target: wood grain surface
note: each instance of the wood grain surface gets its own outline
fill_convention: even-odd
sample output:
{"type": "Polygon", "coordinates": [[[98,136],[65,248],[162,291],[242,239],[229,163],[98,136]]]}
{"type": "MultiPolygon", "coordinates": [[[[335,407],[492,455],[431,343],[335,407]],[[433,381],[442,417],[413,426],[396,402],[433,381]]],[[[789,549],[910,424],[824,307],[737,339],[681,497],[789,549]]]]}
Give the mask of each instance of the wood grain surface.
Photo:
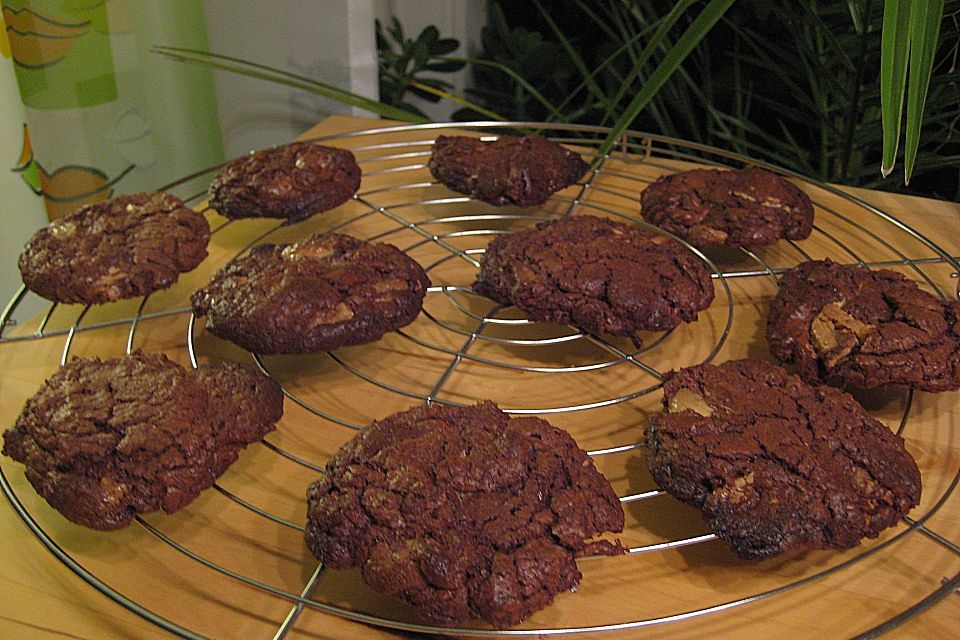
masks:
{"type": "MultiPolygon", "coordinates": [[[[152,514],[122,532],[96,533],[67,522],[38,497],[24,478],[22,466],[3,457],[0,468],[28,513],[60,548],[115,590],[175,624],[211,638],[272,638],[292,609],[290,601],[215,571],[159,538],[164,536],[208,561],[276,589],[299,594],[316,568],[298,529],[305,522],[305,488],[319,473],[294,458],[319,466],[360,427],[432,396],[457,403],[492,398],[505,408],[538,410],[589,450],[631,444],[641,439],[648,414],[659,406],[660,391],[588,410],[550,414],[550,408],[604,401],[656,385],[656,378],[627,362],[573,373],[548,371],[611,361],[611,353],[582,339],[547,348],[517,346],[495,338],[543,338],[570,333],[564,328],[479,322],[492,304],[467,292],[433,290],[425,300],[426,313],[404,330],[374,344],[311,356],[263,358],[264,366],[311,411],[288,398],[283,420],[264,445],[251,446],[213,488],[176,515],[152,514]],[[272,522],[224,493],[290,522],[272,522]],[[464,358],[454,356],[481,329],[464,358]],[[505,368],[502,363],[532,365],[537,371],[505,368]]],[[[719,541],[622,557],[581,560],[582,585],[524,623],[520,629],[599,625],[670,616],[762,594],[833,569],[832,573],[744,605],[682,620],[589,638],[846,638],[868,631],[910,608],[960,574],[960,555],[933,536],[960,543],[960,498],[954,490],[926,521],[930,534],[900,525],[848,552],[815,552],[753,564],[740,561],[719,541]]],[[[296,225],[278,228],[276,221],[241,220],[214,233],[208,259],[172,289],[149,297],[133,339],[134,348],[164,352],[187,366],[188,295],[253,240],[287,241],[343,223],[342,231],[361,237],[377,236],[404,249],[429,269],[434,286],[468,287],[476,271],[468,261],[401,223],[411,221],[472,256],[491,239],[474,231],[482,228],[515,229],[532,224],[528,219],[430,222],[430,218],[519,212],[465,201],[432,181],[423,164],[429,149],[424,132],[340,138],[334,144],[355,149],[364,172],[360,199],[296,225]],[[376,144],[402,140],[422,142],[385,151],[376,144]]],[[[165,639],[172,635],[108,599],[71,572],[42,545],[4,499],[0,505],[0,638],[165,639]]],[[[673,331],[639,357],[658,372],[704,360],[724,336],[716,361],[748,356],[769,357],[762,335],[767,305],[777,289],[772,277],[761,275],[717,281],[717,300],[696,322],[673,331]]],[[[794,248],[785,243],[755,252],[769,266],[793,266],[806,254],[848,261],[895,261],[897,249],[912,258],[936,258],[928,246],[849,201],[810,185],[803,185],[817,203],[817,232],[794,248]]],[[[911,516],[924,518],[951,489],[960,465],[960,393],[914,394],[902,435],[923,472],[923,498],[911,516]]],[[[0,424],[12,426],[25,401],[58,366],[65,344],[63,332],[77,319],[78,307],[56,308],[45,330],[50,337],[0,342],[0,424]]],[[[636,197],[645,182],[686,163],[653,159],[643,162],[614,157],[581,196],[575,213],[637,215],[636,197]]],[[[665,495],[626,504],[627,529],[620,539],[630,546],[651,545],[708,533],[696,511],[665,495]]],[[[849,188],[850,192],[911,225],[954,256],[960,255],[960,205],[849,188]]],[[[136,315],[139,299],[90,309],[72,341],[70,356],[118,357],[126,351],[130,322],[110,326],[109,321],[136,315]]],[[[312,598],[357,611],[417,622],[404,607],[370,592],[352,570],[322,573],[312,598]]],[[[307,607],[290,626],[286,638],[371,638],[409,636],[370,627],[307,607]]],[[[956,637],[960,624],[960,593],[951,593],[889,633],[889,637],[956,637]]],[[[654,490],[641,450],[595,458],[620,495],[654,490]]],[[[199,361],[236,360],[255,367],[251,355],[209,335],[198,322],[192,333],[199,361]]],[[[910,396],[902,392],[860,394],[868,411],[896,430],[910,396]]],[[[905,273],[952,296],[958,285],[946,264],[931,262],[905,273]]],[[[320,136],[386,125],[382,121],[332,116],[305,135],[320,136]]],[[[709,254],[724,271],[758,268],[755,260],[731,251],[709,254]]],[[[574,185],[537,214],[562,214],[582,189],[574,185]]],[[[38,320],[18,318],[18,326],[4,335],[29,335],[38,320]]],[[[225,220],[209,211],[212,226],[225,220]]],[[[16,256],[4,256],[8,270],[16,256]]]]}

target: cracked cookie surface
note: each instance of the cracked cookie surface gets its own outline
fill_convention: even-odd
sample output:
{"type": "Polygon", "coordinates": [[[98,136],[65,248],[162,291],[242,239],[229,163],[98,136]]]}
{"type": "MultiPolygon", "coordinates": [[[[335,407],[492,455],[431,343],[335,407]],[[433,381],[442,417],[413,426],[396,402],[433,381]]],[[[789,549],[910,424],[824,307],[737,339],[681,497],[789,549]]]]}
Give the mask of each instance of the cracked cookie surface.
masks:
{"type": "Polygon", "coordinates": [[[542,204],[554,193],[574,183],[584,175],[589,167],[579,155],[545,138],[538,136],[511,137],[503,136],[493,141],[482,141],[476,138],[440,135],[435,140],[429,165],[432,175],[450,189],[496,206],[511,205],[526,207],[542,204]]]}
{"type": "Polygon", "coordinates": [[[312,353],[371,342],[413,321],[419,313],[429,280],[421,266],[394,246],[387,244],[371,244],[339,233],[313,236],[289,245],[258,245],[246,256],[236,259],[215,274],[208,285],[192,295],[194,313],[207,317],[206,326],[214,334],[256,353],[312,353]]]}
{"type": "Polygon", "coordinates": [[[206,257],[211,228],[205,218],[185,205],[178,197],[162,192],[126,195],[86,205],[38,230],[28,242],[17,263],[24,282],[30,290],[52,301],[66,303],[100,304],[144,295],[173,286],[181,273],[192,270],[206,257]]]}
{"type": "Polygon", "coordinates": [[[770,308],[766,333],[771,352],[780,362],[795,366],[799,375],[808,381],[860,388],[910,387],[927,391],[954,390],[960,388],[960,302],[941,300],[920,289],[917,283],[892,270],[871,270],[857,266],[845,266],[826,260],[802,263],[781,276],[779,293],[770,308]]]}
{"type": "Polygon", "coordinates": [[[232,219],[254,217],[285,218],[292,223],[338,206],[351,198],[359,190],[361,171],[352,153],[348,150],[325,146],[315,142],[296,142],[280,147],[260,151],[229,161],[210,184],[210,206],[224,216],[232,219]]]}
{"type": "Polygon", "coordinates": [[[437,405],[405,411],[373,423],[349,442],[327,463],[325,476],[308,488],[307,544],[316,557],[331,568],[359,567],[367,583],[377,591],[406,600],[423,619],[446,626],[477,617],[499,627],[512,625],[551,603],[555,595],[578,585],[581,576],[574,559],[582,555],[623,553],[622,547],[604,540],[589,541],[606,531],[622,531],[625,517],[615,492],[570,435],[535,417],[510,418],[490,402],[467,407],[437,405]]]}
{"type": "Polygon", "coordinates": [[[49,378],[27,402],[14,427],[4,433],[3,453],[26,465],[26,477],[40,495],[72,522],[102,531],[126,527],[135,515],[160,510],[171,513],[191,502],[233,463],[246,445],[261,440],[282,416],[283,395],[278,385],[269,378],[236,365],[201,366],[198,370],[187,370],[161,354],[134,353],[122,359],[75,359],[49,378]]]}
{"type": "Polygon", "coordinates": [[[653,415],[647,437],[649,469],[658,485],[679,499],[700,509],[711,530],[729,543],[741,558],[756,560],[807,549],[844,549],[857,545],[863,537],[876,537],[882,530],[893,525],[920,501],[921,481],[918,467],[899,436],[870,416],[849,394],[829,386],[811,386],[772,363],[759,360],[738,360],[716,365],[700,365],[667,374],[664,387],[664,412],[653,415]]]}
{"type": "Polygon", "coordinates": [[[639,330],[665,330],[696,319],[698,312],[708,307],[715,296],[710,271],[701,259],[674,240],[638,227],[592,216],[575,216],[556,221],[540,223],[536,228],[498,237],[487,246],[474,290],[502,304],[514,304],[535,320],[561,324],[572,324],[594,334],[632,335],[639,330]]]}
{"type": "Polygon", "coordinates": [[[644,219],[700,248],[718,246],[758,246],[774,244],[781,239],[802,240],[810,235],[813,222],[813,207],[810,198],[794,184],[771,172],[762,169],[722,170],[698,169],[661,177],[642,192],[640,200],[644,219]]]}

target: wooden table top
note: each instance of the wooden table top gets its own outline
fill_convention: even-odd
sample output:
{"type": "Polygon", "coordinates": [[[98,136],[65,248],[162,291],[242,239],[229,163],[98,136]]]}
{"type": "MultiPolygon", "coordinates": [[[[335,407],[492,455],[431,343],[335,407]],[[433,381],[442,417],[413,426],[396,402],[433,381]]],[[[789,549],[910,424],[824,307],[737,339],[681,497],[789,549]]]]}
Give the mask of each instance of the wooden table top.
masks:
{"type": "MultiPolygon", "coordinates": [[[[475,268],[466,259],[491,239],[481,228],[511,229],[530,224],[529,215],[562,212],[637,215],[636,194],[652,179],[685,163],[653,156],[612,157],[588,187],[571,186],[539,211],[500,210],[464,199],[433,183],[424,165],[434,130],[341,138],[332,144],[354,149],[365,172],[359,198],[302,223],[278,229],[275,221],[242,220],[215,232],[208,259],[170,290],[149,297],[131,343],[137,348],[163,352],[187,365],[188,298],[212,273],[263,233],[265,241],[286,241],[342,223],[344,232],[363,237],[382,235],[429,268],[434,285],[421,316],[400,335],[392,334],[374,344],[313,356],[263,358],[264,366],[310,410],[288,398],[283,420],[264,445],[251,446],[213,488],[175,515],[150,514],[124,531],[100,534],[69,523],[37,496],[24,478],[22,466],[3,457],[0,468],[24,508],[56,545],[110,587],[177,625],[211,638],[273,638],[291,612],[292,602],[211,569],[164,540],[247,578],[290,593],[301,593],[316,568],[299,531],[305,519],[304,491],[326,459],[362,425],[418,403],[427,395],[461,403],[490,397],[506,408],[537,410],[591,451],[635,443],[642,437],[646,416],[660,404],[659,390],[623,402],[603,403],[654,385],[657,380],[629,362],[588,368],[615,357],[582,339],[547,347],[511,344],[497,338],[533,340],[570,333],[566,328],[488,322],[481,337],[469,340],[491,303],[454,288],[471,284],[475,268]],[[551,408],[594,403],[603,407],[552,413],[551,408]],[[242,503],[287,522],[270,520],[242,503]],[[470,341],[468,357],[455,356],[470,341]]],[[[908,610],[960,576],[960,500],[952,485],[960,468],[960,393],[914,394],[902,435],[923,472],[923,498],[911,516],[924,519],[924,532],[902,524],[848,552],[815,552],[753,564],[739,561],[722,542],[712,541],[621,557],[581,560],[582,585],[524,623],[521,629],[591,626],[665,617],[748,598],[827,572],[822,576],[746,604],[682,620],[589,637],[619,638],[844,638],[863,633],[908,610]]],[[[168,638],[172,635],[100,594],[53,557],[4,499],[0,506],[0,636],[4,638],[168,638]]],[[[808,240],[755,251],[764,264],[789,267],[810,255],[843,261],[896,262],[898,252],[919,260],[925,286],[956,296],[957,279],[929,246],[855,203],[811,185],[804,186],[818,205],[815,233],[808,240]]],[[[719,344],[716,361],[748,356],[769,357],[761,334],[767,306],[776,291],[775,279],[763,274],[716,280],[717,300],[696,322],[676,330],[637,357],[659,372],[701,361],[719,344]]],[[[56,370],[65,345],[64,332],[77,319],[78,307],[56,308],[41,338],[0,341],[0,424],[12,426],[26,399],[56,370]]],[[[646,547],[708,533],[697,513],[666,495],[625,503],[627,528],[620,540],[632,547],[646,547]]],[[[960,205],[885,193],[845,189],[915,228],[954,257],[960,255],[960,205]]],[[[69,355],[117,357],[125,353],[131,324],[139,299],[90,309],[74,337],[69,355]]],[[[406,608],[370,592],[352,571],[322,572],[311,597],[320,602],[416,623],[406,608]]],[[[286,629],[287,638],[403,637],[306,607],[286,629]]],[[[944,590],[944,597],[888,634],[892,637],[955,637],[960,624],[960,594],[944,590]]],[[[639,449],[594,458],[621,496],[655,490],[639,449]]],[[[192,330],[198,361],[236,360],[254,367],[251,355],[211,336],[199,324],[192,330]]],[[[858,396],[871,413],[893,428],[900,426],[910,394],[892,391],[858,396]]],[[[321,136],[386,125],[381,121],[337,116],[325,120],[304,135],[321,136]]],[[[724,273],[756,271],[760,264],[742,253],[709,253],[724,273]]],[[[38,324],[22,323],[7,335],[30,334],[38,324]]],[[[209,211],[211,224],[220,226],[224,219],[209,211]]],[[[918,270],[899,267],[920,281],[918,270]]]]}

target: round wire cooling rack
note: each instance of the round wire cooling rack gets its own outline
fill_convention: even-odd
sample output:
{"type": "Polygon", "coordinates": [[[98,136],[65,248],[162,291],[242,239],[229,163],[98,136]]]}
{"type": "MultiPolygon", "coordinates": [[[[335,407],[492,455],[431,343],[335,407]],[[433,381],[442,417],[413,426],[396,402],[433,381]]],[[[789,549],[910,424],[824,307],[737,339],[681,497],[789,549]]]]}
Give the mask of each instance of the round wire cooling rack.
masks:
{"type": "MultiPolygon", "coordinates": [[[[827,257],[845,263],[902,270],[941,298],[960,297],[960,286],[945,289],[943,274],[960,271],[959,260],[902,221],[838,189],[733,153],[655,135],[625,132],[615,152],[599,159],[587,176],[536,210],[498,209],[454,194],[431,178],[425,164],[437,131],[453,127],[485,137],[531,129],[593,156],[607,130],[599,127],[486,122],[385,127],[319,138],[353,150],[363,170],[363,186],[351,203],[293,226],[229,221],[214,228],[213,243],[232,233],[223,256],[240,255],[258,243],[288,241],[315,231],[338,231],[399,246],[424,265],[432,281],[419,319],[376,344],[298,358],[249,355],[260,370],[278,380],[302,419],[285,418],[246,470],[255,476],[286,464],[302,489],[320,473],[330,450],[311,446],[310,439],[329,436],[339,443],[373,420],[417,402],[459,404],[492,397],[508,413],[544,415],[572,432],[619,489],[628,517],[626,558],[584,559],[581,593],[564,597],[523,625],[506,631],[477,627],[451,629],[422,624],[369,596],[345,594],[337,588],[350,579],[325,573],[322,566],[287,579],[236,566],[203,542],[204,532],[167,530],[166,523],[182,515],[136,518],[141,533],[216,578],[236,582],[290,607],[286,616],[276,622],[274,638],[282,638],[318,611],[385,629],[464,637],[565,635],[589,632],[646,632],[695,620],[705,624],[768,604],[827,589],[829,580],[852,573],[920,539],[956,561],[960,546],[927,523],[955,493],[960,474],[956,460],[932,458],[920,462],[941,480],[903,525],[849,553],[812,553],[773,568],[736,563],[693,516],[654,487],[640,466],[643,411],[655,409],[662,372],[750,350],[763,315],[758,309],[775,293],[779,274],[803,260],[827,257]],[[760,249],[718,250],[705,254],[685,245],[708,263],[716,283],[717,299],[698,321],[667,332],[646,334],[641,345],[533,322],[474,293],[470,286],[486,244],[494,237],[550,219],[577,214],[609,216],[653,229],[639,217],[638,193],[657,176],[691,167],[693,163],[718,166],[762,166],[796,179],[813,198],[817,215],[811,239],[760,249]],[[594,607],[605,599],[602,593],[585,594],[591,583],[618,580],[646,585],[639,558],[652,558],[674,553],[724,586],[689,586],[690,592],[629,608],[594,607]],[[681,512],[681,527],[670,523],[681,512]]],[[[32,332],[0,337],[0,344],[63,337],[62,363],[67,361],[80,335],[126,326],[125,352],[138,348],[139,327],[156,320],[179,325],[189,363],[219,356],[225,347],[199,328],[187,305],[148,311],[150,295],[128,316],[84,323],[89,309],[49,306],[32,332]],[[70,316],[51,329],[55,314],[70,316]]],[[[215,484],[216,493],[255,525],[260,540],[281,539],[278,550],[246,540],[245,552],[282,564],[287,553],[303,564],[312,560],[288,546],[303,530],[302,506],[279,489],[248,491],[253,483],[233,482],[230,471],[215,484]]],[[[158,626],[186,639],[208,637],[145,602],[141,594],[119,589],[110,571],[88,569],[75,551],[51,534],[0,469],[0,487],[20,518],[51,553],[98,591],[158,626]]],[[[914,602],[837,632],[842,636],[873,636],[912,618],[959,587],[960,574],[918,576],[914,602]]],[[[873,400],[868,406],[910,439],[911,412],[917,412],[912,391],[873,400]]],[[[1,332],[29,294],[22,287],[0,316],[1,332]]],[[[213,167],[162,188],[172,191],[219,168],[213,167]]],[[[681,572],[671,560],[666,586],[681,572]]],[[[189,202],[199,202],[202,194],[184,194],[189,202]]]]}

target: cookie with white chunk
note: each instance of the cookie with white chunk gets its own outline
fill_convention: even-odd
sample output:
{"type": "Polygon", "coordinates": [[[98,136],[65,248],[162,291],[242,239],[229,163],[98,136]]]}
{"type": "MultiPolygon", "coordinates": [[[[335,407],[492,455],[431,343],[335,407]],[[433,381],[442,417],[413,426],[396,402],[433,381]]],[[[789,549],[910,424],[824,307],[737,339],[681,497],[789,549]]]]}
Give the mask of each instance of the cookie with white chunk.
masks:
{"type": "Polygon", "coordinates": [[[814,212],[810,198],[794,184],[771,172],[761,169],[723,170],[698,169],[661,177],[641,193],[642,215],[646,220],[700,248],[720,246],[734,247],[771,245],[782,239],[799,240],[807,238],[812,230],[814,212]]]}
{"type": "Polygon", "coordinates": [[[121,196],[87,205],[37,231],[27,244],[19,259],[18,265],[24,282],[30,290],[51,301],[65,303],[101,304],[141,296],[172,286],[181,274],[195,268],[206,256],[210,233],[209,224],[203,216],[186,206],[179,198],[162,191],[121,196]]]}
{"type": "Polygon", "coordinates": [[[264,438],[283,414],[283,394],[278,384],[266,376],[234,364],[201,365],[198,369],[186,369],[163,355],[137,352],[120,359],[77,358],[61,368],[28,400],[15,425],[3,434],[3,453],[24,464],[27,480],[47,502],[71,521],[100,531],[125,528],[136,515],[161,510],[171,513],[187,505],[229,468],[244,447],[264,438]]]}
{"type": "Polygon", "coordinates": [[[361,171],[354,156],[349,150],[325,146],[315,142],[296,142],[280,147],[263,150],[232,160],[226,164],[212,182],[209,189],[211,206],[224,216],[233,219],[259,217],[286,219],[290,223],[301,221],[315,214],[337,207],[353,197],[360,185],[361,171]]]}
{"type": "Polygon", "coordinates": [[[860,266],[846,266],[828,260],[803,262],[781,277],[779,292],[770,309],[766,331],[771,353],[783,363],[795,366],[799,375],[808,381],[857,388],[913,388],[934,392],[960,389],[960,302],[940,299],[925,291],[901,273],[886,269],[871,270],[860,266]]]}
{"type": "Polygon", "coordinates": [[[658,486],[684,502],[699,508],[711,530],[744,559],[755,560],[810,549],[847,549],[895,524],[920,501],[921,481],[918,467],[899,436],[870,416],[849,394],[829,386],[811,386],[771,362],[747,359],[715,365],[699,365],[668,374],[664,384],[663,412],[653,415],[647,439],[650,450],[648,466],[658,486]]]}
{"type": "Polygon", "coordinates": [[[206,316],[206,327],[213,333],[253,352],[264,354],[316,353],[344,346],[368,343],[412,322],[420,311],[429,280],[421,265],[390,244],[371,244],[346,235],[332,233],[312,236],[292,245],[258,245],[247,255],[231,262],[217,273],[206,287],[194,293],[192,300],[194,312],[199,316],[206,316]]]}

